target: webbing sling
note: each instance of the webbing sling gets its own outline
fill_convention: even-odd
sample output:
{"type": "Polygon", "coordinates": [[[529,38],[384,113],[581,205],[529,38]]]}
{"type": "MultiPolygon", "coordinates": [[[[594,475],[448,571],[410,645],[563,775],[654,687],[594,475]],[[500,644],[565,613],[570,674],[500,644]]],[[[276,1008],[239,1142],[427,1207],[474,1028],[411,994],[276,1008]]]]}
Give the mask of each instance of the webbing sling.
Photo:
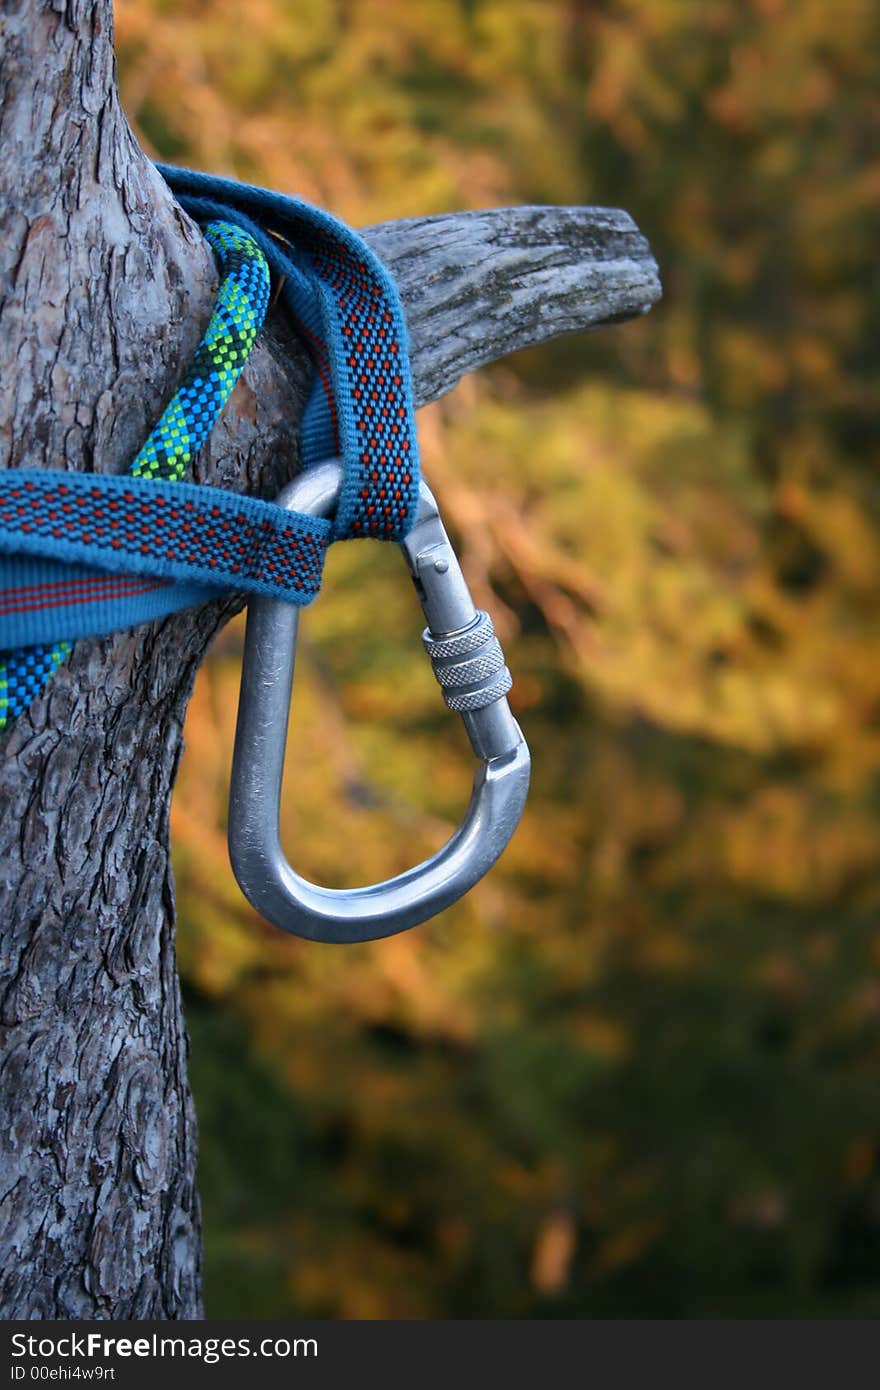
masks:
{"type": "Polygon", "coordinates": [[[202,224],[223,275],[213,317],[182,384],[125,477],[20,469],[0,473],[0,650],[19,644],[0,667],[0,728],[38,692],[79,635],[108,631],[166,613],[231,589],[251,593],[229,807],[230,859],[239,882],[253,906],[281,928],[314,940],[362,942],[405,929],[448,907],[480,879],[507,845],[523,810],[529,781],[530,754],[506,699],[511,681],[488,614],[476,609],[428,488],[420,481],[405,328],[397,292],[387,272],[361,239],[326,213],[278,194],[159,165],[182,205],[202,224]],[[447,705],[461,715],[478,763],[465,819],[444,846],[422,863],[381,883],[341,891],[323,888],[302,878],[286,860],[278,836],[282,766],[300,606],[318,591],[326,547],[333,538],[371,536],[400,541],[427,623],[423,639],[447,705]],[[181,481],[231,391],[263,320],[273,271],[282,300],[311,354],[316,369],[300,432],[303,472],[271,503],[181,481]]]}
{"type": "Polygon", "coordinates": [[[223,276],[212,319],[183,381],[125,477],[18,468],[0,473],[0,729],[37,694],[80,636],[105,633],[175,611],[230,590],[277,596],[299,605],[308,602],[319,588],[324,554],[329,540],[350,537],[402,540],[414,520],[419,483],[418,455],[405,325],[396,287],[387,270],[360,237],[325,211],[270,191],[162,165],[157,168],[187,211],[201,224],[223,276]],[[333,521],[286,511],[272,503],[182,482],[187,466],[206,438],[246,361],[266,311],[270,271],[279,278],[281,298],[316,367],[299,437],[304,469],[336,457],[343,462],[343,482],[333,521]]]}

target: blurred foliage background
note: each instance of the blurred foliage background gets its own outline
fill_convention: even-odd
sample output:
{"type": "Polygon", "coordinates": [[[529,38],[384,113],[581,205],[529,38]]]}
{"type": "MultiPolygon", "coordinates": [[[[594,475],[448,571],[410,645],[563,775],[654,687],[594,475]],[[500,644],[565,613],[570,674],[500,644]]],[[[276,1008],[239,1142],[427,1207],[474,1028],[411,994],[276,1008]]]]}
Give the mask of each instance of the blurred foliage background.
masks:
{"type": "MultiPolygon", "coordinates": [[[[864,0],[338,0],[117,0],[122,99],[143,143],[155,155],[296,192],[359,224],[405,215],[518,202],[595,203],[628,208],[660,260],[666,299],[647,319],[511,358],[420,415],[424,459],[479,601],[495,613],[515,675],[514,704],[534,751],[534,790],[524,823],[500,867],[457,909],[418,931],[371,947],[331,948],[296,942],[261,924],[242,902],[227,865],[224,820],[242,628],[225,632],[194,693],[173,816],[194,1086],[200,1115],[208,1315],[363,1317],[867,1316],[880,1310],[880,942],[876,867],[880,816],[880,672],[877,399],[880,11],[864,0]]],[[[433,849],[460,817],[473,765],[458,723],[445,715],[418,642],[419,618],[398,556],[365,544],[335,549],[324,595],[305,621],[282,824],[297,867],[330,883],[372,881],[433,849]]]]}

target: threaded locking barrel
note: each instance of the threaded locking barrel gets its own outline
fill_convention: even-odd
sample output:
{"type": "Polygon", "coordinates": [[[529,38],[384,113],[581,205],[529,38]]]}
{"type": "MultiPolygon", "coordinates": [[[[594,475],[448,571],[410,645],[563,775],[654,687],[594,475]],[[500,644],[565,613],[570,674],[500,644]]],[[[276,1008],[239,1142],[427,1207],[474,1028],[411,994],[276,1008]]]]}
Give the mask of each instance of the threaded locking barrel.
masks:
{"type": "Polygon", "coordinates": [[[512,679],[488,612],[478,610],[472,624],[458,632],[437,637],[425,629],[422,639],[448,708],[460,714],[468,713],[487,707],[506,695],[511,689],[512,679]]]}

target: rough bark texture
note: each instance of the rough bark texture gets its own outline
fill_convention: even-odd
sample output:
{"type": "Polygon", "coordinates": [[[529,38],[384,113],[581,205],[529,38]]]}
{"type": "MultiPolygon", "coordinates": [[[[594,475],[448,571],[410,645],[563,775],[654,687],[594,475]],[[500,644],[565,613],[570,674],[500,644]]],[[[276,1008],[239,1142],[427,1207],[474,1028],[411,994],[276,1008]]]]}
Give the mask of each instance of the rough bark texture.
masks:
{"type": "MultiPolygon", "coordinates": [[[[186,1044],[174,958],[174,897],[169,864],[168,811],[186,704],[198,664],[230,605],[214,604],[106,640],[82,641],[44,694],[10,729],[0,748],[0,1143],[0,1313],[7,1318],[186,1318],[200,1313],[199,1209],[194,1182],[195,1122],[186,1079],[186,1044]]],[[[216,280],[210,254],[134,141],[116,98],[110,0],[4,0],[0,22],[0,465],[121,472],[157,418],[209,317],[216,280]]],[[[370,241],[400,275],[413,339],[416,383],[420,402],[445,391],[463,371],[524,344],[640,311],[660,295],[651,254],[625,214],[591,210],[525,209],[370,228],[370,241]]],[[[271,324],[196,468],[197,479],[270,497],[295,470],[295,434],[307,379],[304,359],[282,323],[271,324]]]]}

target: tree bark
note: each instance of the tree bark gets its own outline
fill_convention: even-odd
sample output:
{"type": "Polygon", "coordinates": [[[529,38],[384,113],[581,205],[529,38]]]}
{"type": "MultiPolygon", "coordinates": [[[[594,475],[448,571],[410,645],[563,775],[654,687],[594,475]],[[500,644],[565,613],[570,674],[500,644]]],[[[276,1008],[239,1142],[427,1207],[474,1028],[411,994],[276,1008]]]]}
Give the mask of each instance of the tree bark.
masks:
{"type": "MultiPolygon", "coordinates": [[[[187,1318],[201,1315],[199,1211],[194,1175],[197,1131],[186,1076],[186,1042],[174,956],[174,894],[169,862],[168,811],[191,684],[211,638],[236,605],[217,602],[107,639],[78,642],[70,660],[4,737],[0,772],[0,1124],[6,1150],[0,1175],[0,1313],[7,1318],[187,1318]]],[[[121,111],[116,90],[110,0],[6,0],[0,19],[0,466],[122,472],[161,412],[208,320],[217,283],[210,252],[139,148],[121,111]]],[[[399,276],[411,330],[417,394],[421,403],[446,390],[462,372],[513,347],[641,311],[660,296],[655,267],[646,244],[624,213],[585,209],[524,209],[369,228],[369,238],[399,276]]],[[[271,497],[296,470],[296,432],[308,379],[306,360],[283,322],[272,320],[195,468],[196,480],[271,497]]]]}

